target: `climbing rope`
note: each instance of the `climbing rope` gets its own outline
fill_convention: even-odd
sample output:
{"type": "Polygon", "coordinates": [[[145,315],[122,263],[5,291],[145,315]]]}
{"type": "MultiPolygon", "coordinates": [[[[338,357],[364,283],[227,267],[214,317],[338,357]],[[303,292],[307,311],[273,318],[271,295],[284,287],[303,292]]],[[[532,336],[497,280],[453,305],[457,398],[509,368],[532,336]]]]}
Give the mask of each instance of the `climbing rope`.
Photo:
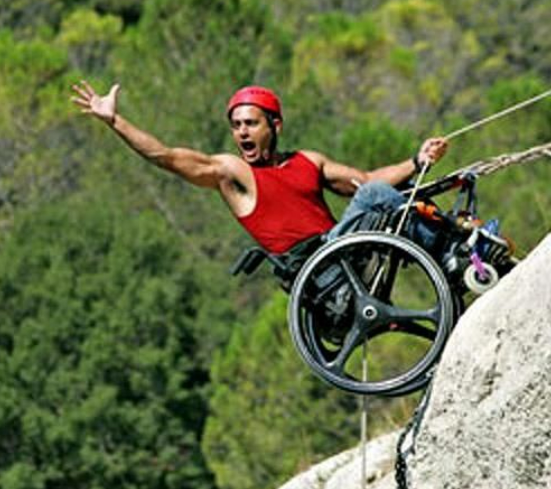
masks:
{"type": "MultiPolygon", "coordinates": [[[[361,482],[360,489],[366,489],[367,485],[367,432],[368,410],[368,399],[367,395],[362,395],[361,402],[362,400],[361,425],[361,482]]],[[[362,378],[363,382],[367,382],[368,378],[368,369],[367,352],[368,344],[366,339],[363,344],[362,357],[362,378]]]]}
{"type": "MultiPolygon", "coordinates": [[[[504,154],[477,161],[464,167],[454,171],[435,180],[417,186],[414,193],[420,193],[425,197],[429,197],[441,193],[447,189],[453,187],[455,182],[466,175],[479,176],[485,176],[513,165],[518,165],[523,164],[544,158],[551,158],[551,142],[527,149],[516,153],[504,154]]],[[[413,195],[413,189],[402,192],[406,195],[413,195]]]]}
{"type": "Polygon", "coordinates": [[[462,128],[445,135],[446,139],[450,140],[456,137],[472,130],[502,117],[530,105],[551,95],[551,89],[544,92],[527,100],[521,102],[483,119],[470,124],[462,128]]]}
{"type": "Polygon", "coordinates": [[[462,169],[456,171],[449,175],[455,175],[467,172],[471,172],[480,175],[488,175],[502,169],[513,165],[526,163],[545,157],[551,158],[551,142],[534,147],[524,151],[515,153],[501,155],[478,161],[462,169]]]}
{"type": "MultiPolygon", "coordinates": [[[[408,456],[415,453],[415,447],[416,439],[430,399],[432,390],[432,379],[431,377],[419,404],[415,410],[413,415],[401,434],[398,441],[395,466],[395,480],[397,484],[397,489],[409,489],[409,485],[407,459],[408,456]],[[409,438],[409,445],[405,448],[406,442],[409,438]]],[[[433,373],[428,375],[433,375],[433,373]]]]}

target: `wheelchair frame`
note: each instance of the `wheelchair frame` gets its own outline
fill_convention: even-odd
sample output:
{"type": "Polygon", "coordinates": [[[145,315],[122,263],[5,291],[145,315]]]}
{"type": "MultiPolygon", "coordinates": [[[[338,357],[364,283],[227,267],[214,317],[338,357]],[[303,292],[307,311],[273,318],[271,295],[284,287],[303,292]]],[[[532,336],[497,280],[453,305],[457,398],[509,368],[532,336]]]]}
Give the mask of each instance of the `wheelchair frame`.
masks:
{"type": "Polygon", "coordinates": [[[415,204],[406,210],[408,220],[423,219],[438,228],[435,249],[425,250],[409,237],[393,234],[403,209],[371,216],[358,224],[358,230],[329,242],[322,236],[315,236],[300,243],[284,254],[274,255],[259,247],[248,248],[231,268],[232,275],[253,273],[264,260],[268,260],[283,289],[290,294],[288,320],[292,339],[300,356],[316,375],[332,385],[352,393],[391,396],[403,395],[425,387],[454,327],[464,310],[464,295],[470,291],[480,295],[488,290],[515,265],[510,242],[485,227],[476,214],[475,175],[465,174],[442,179],[422,189],[415,204]],[[443,212],[429,199],[453,188],[459,188],[458,199],[450,212],[443,212]],[[409,305],[408,281],[414,286],[421,283],[429,292],[423,305],[409,305]],[[368,352],[380,358],[361,368],[359,357],[366,357],[368,352]],[[415,358],[398,362],[387,355],[400,357],[405,348],[415,358]],[[368,378],[365,369],[374,376],[368,378]]]}

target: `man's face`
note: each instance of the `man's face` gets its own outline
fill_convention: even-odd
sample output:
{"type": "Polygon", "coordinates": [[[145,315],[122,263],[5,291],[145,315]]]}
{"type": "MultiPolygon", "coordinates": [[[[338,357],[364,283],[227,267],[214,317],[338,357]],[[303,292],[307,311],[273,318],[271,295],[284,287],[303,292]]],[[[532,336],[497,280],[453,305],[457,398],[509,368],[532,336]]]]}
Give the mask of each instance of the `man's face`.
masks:
{"type": "MultiPolygon", "coordinates": [[[[272,138],[272,133],[265,114],[260,108],[252,105],[240,105],[233,110],[230,123],[233,138],[240,152],[242,158],[249,164],[253,164],[270,157],[270,145],[272,138]]],[[[279,128],[280,122],[276,120],[276,128],[279,128]]]]}

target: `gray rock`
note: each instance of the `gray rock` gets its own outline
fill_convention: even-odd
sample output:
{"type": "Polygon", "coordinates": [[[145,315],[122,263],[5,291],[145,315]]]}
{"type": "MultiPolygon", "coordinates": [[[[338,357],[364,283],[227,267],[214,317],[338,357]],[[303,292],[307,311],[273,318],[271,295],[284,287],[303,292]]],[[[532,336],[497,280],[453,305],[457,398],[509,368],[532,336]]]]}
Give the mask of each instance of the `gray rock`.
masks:
{"type": "Polygon", "coordinates": [[[433,393],[417,442],[417,452],[410,464],[412,487],[416,489],[466,488],[519,489],[551,487],[551,234],[520,264],[493,289],[477,300],[462,317],[447,345],[436,375],[433,393]]]}
{"type": "MultiPolygon", "coordinates": [[[[328,459],[314,466],[292,479],[279,489],[335,489],[360,488],[362,457],[361,447],[356,447],[328,459]]],[[[370,442],[366,447],[366,459],[367,463],[366,472],[367,488],[372,489],[394,489],[394,464],[398,432],[382,436],[370,442]]]]}

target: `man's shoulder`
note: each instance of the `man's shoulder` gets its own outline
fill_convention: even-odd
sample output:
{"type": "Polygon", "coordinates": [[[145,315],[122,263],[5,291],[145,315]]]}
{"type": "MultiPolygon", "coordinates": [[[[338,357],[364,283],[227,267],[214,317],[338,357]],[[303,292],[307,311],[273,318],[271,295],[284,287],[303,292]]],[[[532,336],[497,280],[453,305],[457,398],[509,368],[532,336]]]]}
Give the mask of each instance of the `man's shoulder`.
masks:
{"type": "Polygon", "coordinates": [[[313,163],[320,168],[322,167],[327,158],[325,155],[317,151],[305,149],[301,150],[297,152],[300,153],[313,163]]]}
{"type": "Polygon", "coordinates": [[[245,163],[242,159],[235,155],[230,153],[218,153],[220,154],[215,154],[210,157],[220,164],[236,164],[245,163]]]}
{"type": "Polygon", "coordinates": [[[309,149],[300,149],[302,150],[296,152],[301,154],[311,161],[311,162],[316,164],[316,166],[321,167],[326,158],[326,156],[318,151],[316,151],[309,149]]]}
{"type": "Polygon", "coordinates": [[[227,153],[222,153],[218,154],[212,155],[212,159],[218,163],[221,166],[228,169],[246,167],[247,165],[244,160],[237,156],[233,154],[227,153]]]}
{"type": "Polygon", "coordinates": [[[212,158],[219,166],[221,178],[239,179],[245,175],[248,175],[251,171],[249,165],[242,159],[234,154],[226,153],[212,155],[212,158]]]}

